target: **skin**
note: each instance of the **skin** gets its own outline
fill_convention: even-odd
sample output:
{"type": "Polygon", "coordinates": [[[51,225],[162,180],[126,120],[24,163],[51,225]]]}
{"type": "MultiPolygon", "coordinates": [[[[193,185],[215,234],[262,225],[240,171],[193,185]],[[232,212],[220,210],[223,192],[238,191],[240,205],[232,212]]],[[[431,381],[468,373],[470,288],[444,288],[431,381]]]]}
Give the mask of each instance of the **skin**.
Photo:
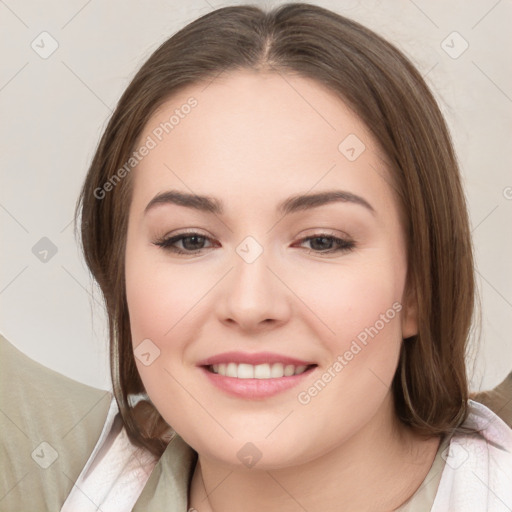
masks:
{"type": "Polygon", "coordinates": [[[390,185],[391,176],[383,154],[363,123],[330,91],[309,78],[250,71],[223,74],[208,85],[190,85],[168,100],[151,118],[139,140],[143,140],[192,95],[199,103],[132,171],[133,198],[130,205],[126,252],[126,287],[134,348],[148,338],[161,352],[149,366],[135,360],[149,397],[165,419],[199,455],[189,491],[189,506],[201,511],[393,510],[407,500],[421,484],[432,464],[440,439],[421,439],[395,417],[390,386],[396,369],[402,340],[417,333],[416,311],[411,296],[405,296],[407,258],[398,202],[390,185]],[[270,351],[314,362],[319,366],[300,386],[263,400],[236,399],[213,386],[196,365],[204,358],[230,350],[250,352],[270,351]],[[403,308],[306,406],[298,402],[297,394],[311,386],[366,327],[372,326],[397,301],[403,308]],[[283,216],[275,212],[276,205],[291,195],[341,189],[362,196],[375,209],[375,214],[358,204],[339,202],[283,216]],[[225,214],[221,216],[164,203],[144,213],[145,207],[156,194],[172,189],[220,198],[225,204],[225,214]],[[154,244],[157,240],[189,230],[209,238],[200,242],[188,240],[174,244],[191,255],[179,255],[154,244]],[[349,161],[337,148],[349,134],[355,134],[367,147],[355,161],[349,161]],[[353,250],[325,253],[338,245],[303,239],[324,233],[356,242],[353,250]],[[263,247],[263,254],[248,264],[235,250],[250,235],[263,247]],[[251,469],[240,462],[236,454],[248,441],[254,444],[263,456],[251,469]]]}

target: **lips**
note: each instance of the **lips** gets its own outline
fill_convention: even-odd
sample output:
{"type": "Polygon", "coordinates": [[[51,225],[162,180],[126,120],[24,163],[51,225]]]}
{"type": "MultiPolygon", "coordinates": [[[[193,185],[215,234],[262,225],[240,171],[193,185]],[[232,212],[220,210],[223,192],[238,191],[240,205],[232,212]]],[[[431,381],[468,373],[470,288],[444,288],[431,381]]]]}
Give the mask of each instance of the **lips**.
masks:
{"type": "Polygon", "coordinates": [[[254,353],[232,352],[225,352],[202,360],[197,365],[210,383],[225,393],[238,398],[255,400],[268,398],[291,389],[295,387],[317,369],[318,365],[312,362],[281,354],[266,352],[254,353]]]}
{"type": "Polygon", "coordinates": [[[264,400],[297,387],[301,383],[317,370],[317,366],[313,365],[302,373],[278,378],[239,378],[224,376],[213,372],[208,369],[210,367],[200,367],[200,371],[213,386],[226,394],[239,399],[254,400],[264,400]]]}

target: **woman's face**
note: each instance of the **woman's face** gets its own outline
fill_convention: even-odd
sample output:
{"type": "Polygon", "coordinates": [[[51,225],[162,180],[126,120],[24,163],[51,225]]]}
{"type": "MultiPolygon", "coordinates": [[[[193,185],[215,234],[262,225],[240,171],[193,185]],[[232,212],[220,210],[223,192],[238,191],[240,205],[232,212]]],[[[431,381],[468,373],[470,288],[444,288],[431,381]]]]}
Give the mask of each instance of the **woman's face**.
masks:
{"type": "Polygon", "coordinates": [[[261,469],[290,466],[309,461],[332,450],[391,418],[392,405],[390,387],[397,365],[402,339],[417,333],[414,310],[405,303],[406,249],[398,209],[383,155],[366,127],[334,94],[312,80],[295,76],[240,71],[217,78],[208,85],[189,86],[163,105],[147,124],[137,147],[145,145],[139,165],[132,172],[133,198],[130,206],[126,254],[126,289],[136,363],[147,393],[166,421],[202,456],[229,465],[258,464],[261,469]],[[326,200],[323,194],[337,192],[338,200],[326,200]]]}

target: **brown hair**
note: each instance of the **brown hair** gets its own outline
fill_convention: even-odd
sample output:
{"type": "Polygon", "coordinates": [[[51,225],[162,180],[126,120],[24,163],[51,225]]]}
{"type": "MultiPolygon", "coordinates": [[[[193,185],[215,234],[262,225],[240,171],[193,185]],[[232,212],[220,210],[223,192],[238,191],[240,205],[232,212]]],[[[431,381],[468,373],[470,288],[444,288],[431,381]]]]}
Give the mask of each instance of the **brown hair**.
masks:
{"type": "Polygon", "coordinates": [[[466,348],[473,314],[475,290],[472,249],[466,204],[456,160],[449,133],[433,95],[416,69],[399,50],[368,29],[327,9],[304,3],[290,3],[268,12],[251,5],[220,8],[192,22],[163,43],[142,66],[122,96],[97,147],[77,204],[76,217],[81,209],[81,236],[86,262],[104,294],[109,321],[111,366],[113,390],[128,433],[133,441],[160,456],[167,444],[163,434],[168,426],[153,405],[144,404],[144,413],[136,415],[128,396],[146,392],[135,365],[125,290],[124,261],[128,209],[131,197],[131,180],[126,178],[100,200],[95,194],[126,162],[151,115],[173,94],[185,86],[213,79],[222,72],[243,69],[295,74],[315,80],[337,94],[367,125],[384,151],[393,175],[393,186],[399,199],[407,241],[407,289],[414,292],[418,310],[419,333],[403,342],[398,367],[392,385],[397,417],[423,435],[453,433],[468,415],[468,387],[465,363],[466,348]]]}

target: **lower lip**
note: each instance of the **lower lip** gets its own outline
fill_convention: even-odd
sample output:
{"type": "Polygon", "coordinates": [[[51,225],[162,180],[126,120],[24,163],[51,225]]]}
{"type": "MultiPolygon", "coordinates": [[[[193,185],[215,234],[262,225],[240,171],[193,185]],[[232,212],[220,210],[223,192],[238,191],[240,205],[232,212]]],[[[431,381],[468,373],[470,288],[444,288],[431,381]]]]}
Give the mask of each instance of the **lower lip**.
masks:
{"type": "Polygon", "coordinates": [[[241,379],[223,376],[209,371],[205,366],[200,368],[213,385],[225,392],[233,396],[248,399],[260,399],[270,397],[295,387],[311,374],[317,367],[315,366],[310,368],[301,374],[286,377],[267,379],[241,379]]]}

